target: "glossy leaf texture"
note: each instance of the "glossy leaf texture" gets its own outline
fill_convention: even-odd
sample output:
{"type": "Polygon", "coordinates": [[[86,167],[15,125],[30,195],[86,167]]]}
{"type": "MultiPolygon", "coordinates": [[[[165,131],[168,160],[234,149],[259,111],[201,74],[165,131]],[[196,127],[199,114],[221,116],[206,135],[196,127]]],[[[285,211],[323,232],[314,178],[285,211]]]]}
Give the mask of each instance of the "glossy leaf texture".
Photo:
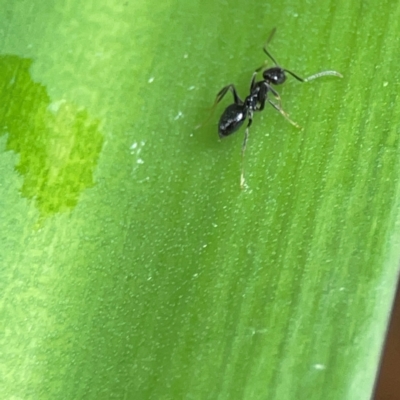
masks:
{"type": "Polygon", "coordinates": [[[398,65],[400,6],[388,1],[266,2],[165,1],[71,1],[51,3],[25,0],[11,2],[1,1],[0,23],[0,119],[0,241],[1,338],[0,391],[3,399],[301,399],[367,399],[371,395],[397,279],[399,262],[400,76],[398,65]],[[261,49],[273,26],[278,29],[268,48],[281,65],[303,77],[325,70],[339,70],[344,78],[325,77],[302,84],[291,77],[277,88],[285,110],[302,128],[295,128],[270,106],[254,116],[244,162],[247,188],[240,189],[241,150],[244,129],[220,142],[216,131],[219,117],[232,100],[229,93],[208,117],[217,92],[226,84],[234,83],[243,99],[248,93],[252,73],[267,58],[261,49]]]}

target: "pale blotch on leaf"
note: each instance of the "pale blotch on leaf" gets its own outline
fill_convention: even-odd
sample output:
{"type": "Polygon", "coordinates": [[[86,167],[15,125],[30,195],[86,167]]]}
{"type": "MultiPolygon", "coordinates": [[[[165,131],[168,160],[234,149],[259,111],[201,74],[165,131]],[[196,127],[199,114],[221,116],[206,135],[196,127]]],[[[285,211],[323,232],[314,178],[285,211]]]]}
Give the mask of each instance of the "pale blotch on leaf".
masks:
{"type": "Polygon", "coordinates": [[[58,212],[65,212],[76,206],[82,191],[94,185],[93,175],[103,143],[103,137],[99,128],[100,121],[90,117],[86,110],[78,108],[67,100],[51,101],[44,86],[32,80],[29,70],[32,60],[12,55],[2,55],[0,59],[0,75],[2,106],[0,106],[1,134],[8,133],[7,148],[19,154],[19,161],[15,168],[24,178],[21,190],[22,196],[34,201],[43,218],[58,212]]]}

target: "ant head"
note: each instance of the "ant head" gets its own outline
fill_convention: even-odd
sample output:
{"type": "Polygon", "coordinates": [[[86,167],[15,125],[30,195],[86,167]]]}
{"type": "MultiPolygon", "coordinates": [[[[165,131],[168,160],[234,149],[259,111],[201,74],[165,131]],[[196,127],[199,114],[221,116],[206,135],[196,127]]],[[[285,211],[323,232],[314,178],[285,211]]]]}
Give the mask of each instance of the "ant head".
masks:
{"type": "Polygon", "coordinates": [[[277,85],[281,84],[285,82],[286,78],[285,70],[282,68],[278,66],[264,70],[263,73],[263,77],[267,82],[272,84],[277,85]]]}

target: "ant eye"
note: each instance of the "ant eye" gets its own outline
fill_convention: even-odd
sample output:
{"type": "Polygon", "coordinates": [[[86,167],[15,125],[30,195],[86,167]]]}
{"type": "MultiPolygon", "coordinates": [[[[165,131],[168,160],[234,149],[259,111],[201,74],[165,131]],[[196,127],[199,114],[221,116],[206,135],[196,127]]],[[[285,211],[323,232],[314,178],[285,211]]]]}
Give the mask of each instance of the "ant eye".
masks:
{"type": "Polygon", "coordinates": [[[281,84],[285,82],[286,80],[286,76],[284,72],[285,71],[283,71],[282,70],[280,74],[276,76],[276,84],[281,84]]]}

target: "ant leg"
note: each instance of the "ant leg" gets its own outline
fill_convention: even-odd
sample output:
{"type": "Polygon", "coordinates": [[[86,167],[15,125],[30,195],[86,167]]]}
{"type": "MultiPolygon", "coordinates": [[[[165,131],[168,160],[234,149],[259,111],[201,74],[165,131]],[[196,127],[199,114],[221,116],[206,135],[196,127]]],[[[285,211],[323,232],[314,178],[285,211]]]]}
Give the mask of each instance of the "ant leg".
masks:
{"type": "Polygon", "coordinates": [[[301,129],[301,127],[295,122],[291,120],[286,112],[280,107],[279,107],[269,99],[268,100],[268,101],[283,117],[294,126],[299,129],[301,129]]]}
{"type": "MultiPolygon", "coordinates": [[[[278,92],[270,85],[269,84],[268,90],[270,90],[278,102],[279,104],[279,108],[282,109],[281,98],[278,92]]],[[[271,101],[269,99],[268,100],[271,104],[271,101]]]]}
{"type": "Polygon", "coordinates": [[[280,103],[280,98],[278,93],[273,89],[271,85],[264,81],[259,87],[258,100],[259,105],[257,106],[256,107],[254,111],[260,111],[264,110],[266,101],[268,97],[268,91],[271,91],[279,101],[280,103]]]}
{"type": "Polygon", "coordinates": [[[262,69],[266,68],[266,67],[268,63],[266,59],[263,64],[263,65],[256,69],[255,70],[256,73],[260,72],[262,69]]]}
{"type": "Polygon", "coordinates": [[[253,117],[251,112],[248,117],[249,119],[245,132],[244,141],[243,139],[242,149],[241,172],[240,183],[241,189],[244,189],[245,185],[246,186],[244,174],[244,157],[248,139],[249,133],[249,129],[252,123],[252,119],[253,117]]]}
{"type": "Polygon", "coordinates": [[[232,92],[234,99],[235,104],[239,104],[239,105],[243,104],[243,102],[238,95],[235,86],[232,84],[230,84],[221,89],[218,93],[216,97],[215,103],[214,103],[213,107],[220,102],[225,95],[228,91],[229,90],[232,92]]]}
{"type": "Polygon", "coordinates": [[[278,92],[271,86],[269,86],[269,89],[273,94],[278,102],[278,105],[277,105],[269,99],[267,99],[270,104],[279,112],[280,112],[283,117],[288,120],[291,124],[299,129],[301,129],[300,125],[290,119],[288,114],[284,111],[282,107],[281,98],[278,92]]]}
{"type": "Polygon", "coordinates": [[[257,71],[255,71],[252,76],[252,78],[250,86],[250,93],[252,92],[255,85],[256,75],[257,77],[257,71]]]}
{"type": "Polygon", "coordinates": [[[264,110],[265,106],[266,98],[264,98],[264,99],[260,101],[260,105],[256,110],[256,111],[260,111],[264,110]]]}
{"type": "Polygon", "coordinates": [[[234,99],[235,104],[241,105],[244,103],[243,102],[238,95],[235,87],[233,84],[229,84],[221,89],[218,93],[216,97],[216,99],[211,109],[209,117],[202,123],[196,126],[195,129],[198,129],[209,121],[212,116],[216,106],[223,98],[229,90],[232,92],[234,99]]]}

